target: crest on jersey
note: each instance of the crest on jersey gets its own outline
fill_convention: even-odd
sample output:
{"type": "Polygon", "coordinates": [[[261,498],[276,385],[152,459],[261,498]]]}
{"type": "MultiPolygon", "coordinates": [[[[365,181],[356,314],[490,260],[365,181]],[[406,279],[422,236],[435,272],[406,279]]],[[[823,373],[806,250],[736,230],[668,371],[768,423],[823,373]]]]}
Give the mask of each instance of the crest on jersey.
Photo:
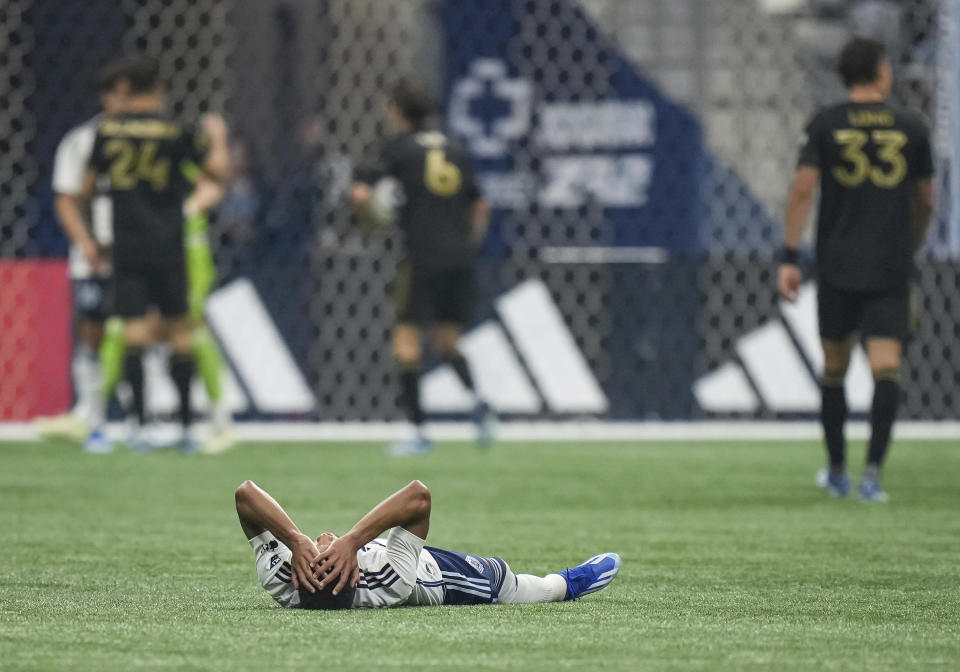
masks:
{"type": "Polygon", "coordinates": [[[466,560],[478,573],[483,574],[485,573],[485,568],[482,562],[478,559],[472,556],[466,556],[466,560]]]}
{"type": "Polygon", "coordinates": [[[272,568],[277,564],[280,562],[280,557],[277,553],[271,557],[270,564],[270,568],[272,568]]]}

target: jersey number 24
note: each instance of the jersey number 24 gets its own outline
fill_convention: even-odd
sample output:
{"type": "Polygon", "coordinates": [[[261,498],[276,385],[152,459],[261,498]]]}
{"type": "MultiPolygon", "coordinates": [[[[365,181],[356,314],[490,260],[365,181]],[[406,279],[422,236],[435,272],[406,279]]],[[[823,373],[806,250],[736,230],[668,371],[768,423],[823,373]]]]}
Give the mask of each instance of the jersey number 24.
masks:
{"type": "Polygon", "coordinates": [[[154,139],[137,142],[127,139],[112,139],[105,144],[103,152],[112,159],[109,171],[111,186],[118,190],[126,190],[134,188],[140,180],[150,183],[155,191],[161,191],[166,187],[169,177],[169,159],[157,159],[158,143],[154,139]]]}

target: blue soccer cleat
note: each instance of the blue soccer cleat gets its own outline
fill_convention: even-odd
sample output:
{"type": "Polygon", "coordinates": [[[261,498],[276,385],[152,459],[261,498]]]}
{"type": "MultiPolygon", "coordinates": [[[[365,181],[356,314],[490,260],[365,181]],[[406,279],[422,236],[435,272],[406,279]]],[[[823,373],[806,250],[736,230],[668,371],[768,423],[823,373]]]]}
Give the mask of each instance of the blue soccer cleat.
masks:
{"type": "Polygon", "coordinates": [[[415,438],[398,441],[387,446],[386,451],[386,455],[394,457],[419,456],[429,454],[433,448],[433,442],[429,439],[422,437],[415,438]]]}
{"type": "Polygon", "coordinates": [[[877,479],[869,477],[863,477],[859,486],[859,500],[865,502],[879,502],[877,503],[887,502],[888,498],[880,483],[877,479]]]}
{"type": "Polygon", "coordinates": [[[89,434],[85,441],[83,451],[92,454],[107,454],[114,451],[114,443],[109,439],[99,430],[95,430],[89,434]]]}
{"type": "Polygon", "coordinates": [[[817,486],[825,490],[831,496],[835,498],[843,498],[847,496],[850,490],[850,482],[849,477],[845,473],[839,476],[833,476],[828,469],[820,469],[816,475],[816,482],[817,486]]]}
{"type": "Polygon", "coordinates": [[[567,584],[567,591],[564,600],[575,600],[583,596],[600,590],[608,585],[619,573],[622,561],[619,555],[615,553],[604,553],[591,558],[579,566],[559,572],[567,584]]]}

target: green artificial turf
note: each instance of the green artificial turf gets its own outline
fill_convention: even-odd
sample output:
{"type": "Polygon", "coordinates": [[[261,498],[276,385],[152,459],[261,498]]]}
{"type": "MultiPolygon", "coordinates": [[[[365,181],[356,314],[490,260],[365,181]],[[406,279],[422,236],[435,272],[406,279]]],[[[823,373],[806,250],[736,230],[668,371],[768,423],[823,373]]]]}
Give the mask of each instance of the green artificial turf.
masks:
{"type": "Polygon", "coordinates": [[[502,444],[485,454],[463,444],[444,444],[426,458],[388,459],[373,444],[246,445],[219,457],[119,453],[92,457],[71,446],[0,443],[0,528],[4,547],[0,569],[0,669],[17,670],[515,669],[520,670],[958,670],[960,662],[960,447],[946,442],[900,442],[894,448],[885,483],[892,499],[886,506],[829,500],[811,485],[823,457],[815,443],[502,444]],[[621,574],[607,589],[573,603],[527,606],[444,607],[327,613],[280,610],[260,588],[233,509],[233,489],[249,477],[276,495],[307,534],[344,530],[384,496],[417,477],[434,493],[430,544],[504,557],[516,572],[546,573],[573,565],[600,551],[618,551],[624,559],[621,574]]]}

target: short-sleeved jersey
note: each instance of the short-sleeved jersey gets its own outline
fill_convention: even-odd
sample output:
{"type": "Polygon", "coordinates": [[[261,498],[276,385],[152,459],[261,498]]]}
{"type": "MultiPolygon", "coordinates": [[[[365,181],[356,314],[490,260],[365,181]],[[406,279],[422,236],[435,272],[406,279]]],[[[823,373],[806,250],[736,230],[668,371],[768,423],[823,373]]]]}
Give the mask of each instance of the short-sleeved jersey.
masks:
{"type": "Polygon", "coordinates": [[[463,148],[438,131],[420,131],[401,134],[385,142],[374,157],[359,168],[356,176],[359,181],[372,185],[382,178],[391,176],[401,184],[403,199],[398,216],[398,224],[404,234],[407,256],[413,264],[420,266],[445,267],[471,264],[475,260],[476,247],[471,238],[471,215],[473,206],[480,194],[469,157],[463,148]]]}
{"type": "Polygon", "coordinates": [[[386,539],[377,538],[363,546],[356,554],[361,577],[354,596],[353,607],[358,608],[377,608],[406,605],[436,606],[444,603],[444,580],[436,560],[424,547],[424,541],[412,533],[400,527],[391,529],[386,539]]]}
{"type": "Polygon", "coordinates": [[[204,161],[208,148],[206,136],[190,127],[157,114],[125,114],[102,122],[98,128],[90,164],[98,175],[106,175],[113,204],[114,238],[114,266],[119,269],[128,267],[161,266],[184,255],[184,232],[183,203],[193,187],[188,172],[204,161]]]}
{"type": "Polygon", "coordinates": [[[847,102],[822,111],[808,124],[798,164],[819,168],[821,191],[816,246],[820,277],[836,287],[854,291],[881,291],[907,283],[910,271],[912,254],[911,221],[917,181],[931,177],[933,169],[929,132],[920,116],[897,110],[883,102],[867,103],[847,102]]]}
{"type": "MultiPolygon", "coordinates": [[[[59,195],[77,196],[82,192],[87,166],[89,165],[97,130],[103,117],[99,115],[68,131],[59,144],[55,154],[52,181],[53,191],[59,195]]],[[[102,245],[112,244],[112,212],[110,199],[99,189],[91,204],[88,221],[93,239],[102,245]]],[[[86,258],[77,246],[71,244],[69,259],[70,276],[75,279],[84,279],[92,276],[92,270],[86,258]]]]}

